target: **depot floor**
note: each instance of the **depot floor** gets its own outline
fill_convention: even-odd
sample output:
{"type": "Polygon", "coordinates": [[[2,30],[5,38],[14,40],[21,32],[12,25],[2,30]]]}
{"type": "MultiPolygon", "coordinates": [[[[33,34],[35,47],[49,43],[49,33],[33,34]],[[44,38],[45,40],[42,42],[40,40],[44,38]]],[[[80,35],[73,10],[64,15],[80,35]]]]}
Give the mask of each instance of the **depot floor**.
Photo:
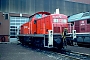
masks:
{"type": "Polygon", "coordinates": [[[9,44],[11,43],[7,44],[0,44],[0,60],[57,60],[55,58],[51,57],[48,56],[48,54],[44,54],[40,52],[34,51],[32,49],[25,47],[24,47],[20,45],[14,44],[9,44]]]}

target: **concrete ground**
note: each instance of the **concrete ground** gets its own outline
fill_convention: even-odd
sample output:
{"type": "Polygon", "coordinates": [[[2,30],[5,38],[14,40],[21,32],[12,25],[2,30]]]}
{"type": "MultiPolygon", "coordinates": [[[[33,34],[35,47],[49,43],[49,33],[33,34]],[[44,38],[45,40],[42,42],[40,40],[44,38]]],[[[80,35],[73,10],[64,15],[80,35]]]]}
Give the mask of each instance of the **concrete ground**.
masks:
{"type": "Polygon", "coordinates": [[[42,53],[37,51],[35,51],[29,48],[21,46],[22,45],[13,44],[7,43],[9,44],[0,44],[0,60],[56,60],[56,58],[51,57],[47,54],[42,53]]]}

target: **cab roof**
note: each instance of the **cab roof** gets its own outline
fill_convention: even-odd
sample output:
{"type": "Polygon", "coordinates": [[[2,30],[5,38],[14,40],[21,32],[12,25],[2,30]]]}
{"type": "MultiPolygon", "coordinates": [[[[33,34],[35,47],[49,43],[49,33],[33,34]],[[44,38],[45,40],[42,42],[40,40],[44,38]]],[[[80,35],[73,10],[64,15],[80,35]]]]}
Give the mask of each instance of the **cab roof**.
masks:
{"type": "Polygon", "coordinates": [[[30,18],[36,15],[37,14],[43,14],[50,15],[52,13],[46,12],[38,12],[34,14],[29,17],[30,18]]]}

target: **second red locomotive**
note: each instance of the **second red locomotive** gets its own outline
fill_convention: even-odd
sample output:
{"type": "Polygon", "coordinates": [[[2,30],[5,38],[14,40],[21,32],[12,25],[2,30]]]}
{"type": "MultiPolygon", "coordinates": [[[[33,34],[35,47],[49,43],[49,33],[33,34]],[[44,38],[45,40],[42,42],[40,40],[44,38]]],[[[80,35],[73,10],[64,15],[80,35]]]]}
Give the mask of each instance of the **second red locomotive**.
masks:
{"type": "Polygon", "coordinates": [[[76,42],[78,46],[85,46],[90,47],[90,12],[82,12],[84,13],[79,13],[71,16],[68,18],[68,22],[73,24],[71,27],[76,30],[76,34],[77,36],[75,40],[75,42],[76,42]]]}

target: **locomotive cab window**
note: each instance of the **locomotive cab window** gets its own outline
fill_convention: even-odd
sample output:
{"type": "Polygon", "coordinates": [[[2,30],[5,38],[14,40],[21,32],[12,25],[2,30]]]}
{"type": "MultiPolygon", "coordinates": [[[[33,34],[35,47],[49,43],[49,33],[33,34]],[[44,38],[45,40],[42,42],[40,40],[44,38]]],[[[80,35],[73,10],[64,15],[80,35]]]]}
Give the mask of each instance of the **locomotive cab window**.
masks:
{"type": "Polygon", "coordinates": [[[39,19],[37,18],[42,18],[42,14],[37,14],[36,13],[35,18],[39,19]]]}
{"type": "Polygon", "coordinates": [[[34,24],[36,24],[36,20],[34,20],[34,24]]]}
{"type": "Polygon", "coordinates": [[[87,24],[90,24],[90,19],[87,19],[87,24]]]}
{"type": "Polygon", "coordinates": [[[49,15],[44,14],[44,18],[45,17],[49,15]]]}

